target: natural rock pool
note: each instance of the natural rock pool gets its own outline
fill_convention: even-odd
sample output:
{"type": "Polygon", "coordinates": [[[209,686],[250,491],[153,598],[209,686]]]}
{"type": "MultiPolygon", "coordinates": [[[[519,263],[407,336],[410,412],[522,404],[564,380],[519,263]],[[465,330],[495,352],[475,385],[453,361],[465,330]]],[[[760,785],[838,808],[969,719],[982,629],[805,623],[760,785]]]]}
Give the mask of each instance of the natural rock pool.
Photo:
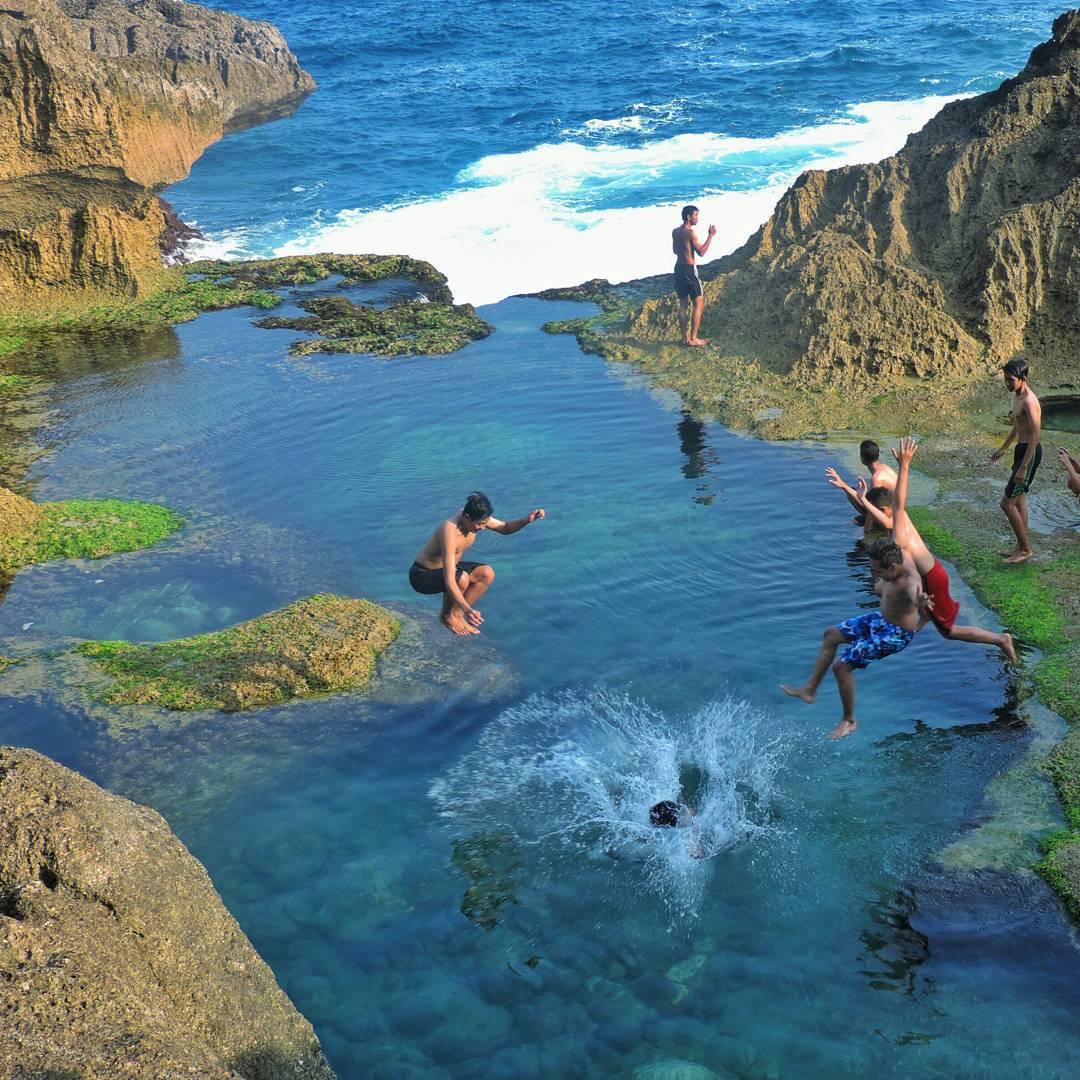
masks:
{"type": "MultiPolygon", "coordinates": [[[[209,314],[149,347],[144,336],[72,370],[51,396],[50,455],[34,465],[36,499],[119,496],[164,501],[188,518],[187,530],[156,548],[100,562],[45,564],[20,573],[0,608],[0,639],[49,646],[71,637],[159,640],[220,628],[318,591],[367,597],[413,618],[400,644],[426,663],[393,662],[383,688],[245,714],[172,714],[89,706],[78,685],[29,686],[12,667],[0,683],[0,742],[34,747],[119,792],[157,807],[209,871],[223,899],[319,1035],[339,1077],[1067,1077],[1080,1057],[1076,939],[1054,895],[1021,865],[1037,856],[1023,832],[1055,825],[1058,812],[1049,786],[1036,775],[1001,781],[1061,725],[1030,700],[993,651],[921,634],[906,652],[857,675],[859,732],[837,745],[824,737],[840,715],[831,677],[811,708],[780,696],[777,683],[806,674],[825,626],[875,604],[845,502],[823,479],[826,464],[855,465],[850,446],[767,445],[694,420],[632,373],[580,353],[571,338],[542,335],[540,323],[583,313],[583,305],[512,299],[479,311],[498,331],[452,356],[378,361],[360,356],[287,358],[292,332],[254,329],[250,310],[209,314]],[[483,534],[474,551],[497,569],[481,640],[456,640],[435,627],[437,604],[412,594],[405,573],[428,533],[479,486],[504,518],[544,505],[548,518],[511,538],[483,534]],[[647,806],[682,790],[698,807],[705,859],[694,859],[679,835],[648,830],[647,806]]],[[[968,621],[993,620],[957,582],[968,621]]]]}

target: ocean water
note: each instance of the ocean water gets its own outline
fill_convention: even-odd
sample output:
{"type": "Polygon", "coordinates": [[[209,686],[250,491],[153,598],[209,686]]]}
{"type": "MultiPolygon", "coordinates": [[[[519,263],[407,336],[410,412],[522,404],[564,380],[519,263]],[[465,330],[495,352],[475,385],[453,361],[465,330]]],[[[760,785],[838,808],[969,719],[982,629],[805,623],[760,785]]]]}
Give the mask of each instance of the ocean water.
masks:
{"type": "MultiPolygon", "coordinates": [[[[0,680],[0,742],[35,747],[116,791],[157,807],[206,867],[230,910],[316,1031],[341,1079],[655,1076],[661,1062],[709,1069],[693,1077],[1071,1077],[1080,1053],[1076,940],[1058,901],[1031,871],[1032,835],[1061,821],[1049,783],[1023,762],[1062,729],[992,651],[921,634],[906,652],[857,675],[859,732],[838,745],[825,738],[840,712],[831,680],[811,707],[783,697],[777,684],[806,674],[825,626],[875,604],[848,508],[823,475],[829,463],[854,470],[854,444],[767,445],[695,419],[640,377],[538,331],[542,321],[584,313],[585,306],[513,298],[482,310],[498,331],[452,356],[381,361],[359,356],[288,358],[292,332],[254,329],[249,309],[212,313],[161,336],[119,335],[51,391],[50,453],[32,466],[37,498],[127,496],[161,499],[189,517],[184,532],[153,549],[99,562],[51,563],[19,573],[0,607],[0,653],[27,651],[82,637],[161,639],[218,628],[320,589],[392,604],[410,620],[371,694],[345,694],[247,714],[186,716],[94,706],[62,668],[10,668],[0,680]],[[475,551],[497,569],[480,639],[455,639],[436,624],[436,602],[410,592],[406,568],[433,526],[480,485],[507,518],[544,505],[548,517],[514,536],[481,535],[475,551]],[[647,826],[649,805],[667,797],[697,809],[691,828],[660,832],[647,826]]],[[[966,619],[996,625],[958,581],[966,619]]]]}
{"type": "Polygon", "coordinates": [[[703,225],[717,225],[712,257],[734,249],[765,219],[788,182],[807,167],[876,160],[893,152],[952,96],[987,91],[1022,67],[1032,47],[1047,37],[1060,5],[950,0],[794,2],[790,0],[710,0],[700,3],[643,1],[628,5],[560,0],[420,0],[322,0],[290,5],[232,0],[223,7],[276,23],[321,87],[294,117],[230,137],[207,151],[190,178],[167,193],[181,214],[206,230],[202,254],[263,255],[312,251],[396,251],[431,260],[447,274],[458,299],[478,303],[598,276],[620,280],[669,270],[669,231],[686,201],[701,205],[703,225]]]}

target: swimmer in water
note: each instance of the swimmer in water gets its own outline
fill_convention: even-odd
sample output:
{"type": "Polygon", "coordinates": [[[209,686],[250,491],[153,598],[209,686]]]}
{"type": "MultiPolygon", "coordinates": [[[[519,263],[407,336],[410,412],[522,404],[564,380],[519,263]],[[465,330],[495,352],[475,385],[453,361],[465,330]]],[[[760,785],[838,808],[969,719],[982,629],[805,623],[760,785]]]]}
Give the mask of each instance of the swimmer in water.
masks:
{"type": "Polygon", "coordinates": [[[441,523],[416,558],[409,571],[409,583],[416,592],[427,595],[443,593],[444,597],[440,619],[451,632],[460,636],[477,635],[484,618],[474,605],[494,581],[495,571],[487,564],[461,560],[460,556],[472,546],[480,532],[488,529],[504,535],[512,535],[532,523],[545,517],[545,509],[535,509],[525,516],[506,522],[493,517],[490,499],[481,492],[473,492],[469,496],[463,510],[441,523]]]}
{"type": "Polygon", "coordinates": [[[650,826],[661,828],[691,828],[689,854],[694,858],[703,859],[705,854],[695,819],[696,811],[691,807],[669,800],[663,800],[653,805],[649,811],[650,826]]]}

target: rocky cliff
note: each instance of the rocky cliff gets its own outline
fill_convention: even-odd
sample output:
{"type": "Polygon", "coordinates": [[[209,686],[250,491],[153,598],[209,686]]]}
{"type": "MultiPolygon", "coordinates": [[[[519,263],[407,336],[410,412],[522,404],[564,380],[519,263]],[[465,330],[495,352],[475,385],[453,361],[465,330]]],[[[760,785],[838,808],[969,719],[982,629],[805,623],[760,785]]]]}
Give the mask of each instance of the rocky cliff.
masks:
{"type": "Polygon", "coordinates": [[[0,747],[0,1076],[76,1076],[89,1080],[137,1077],[257,1078],[261,1080],[333,1080],[310,1025],[296,1011],[218,897],[206,873],[154,811],[115,796],[34,751],[0,747]]]}
{"type": "Polygon", "coordinates": [[[153,192],[184,177],[205,147],[231,131],[281,115],[295,107],[315,86],[273,26],[176,0],[13,0],[0,9],[0,286],[0,312],[22,302],[70,290],[134,295],[152,285],[162,272],[158,240],[168,221],[153,192]]]}
{"type": "MultiPolygon", "coordinates": [[[[1080,11],[1069,11],[1055,20],[1052,39],[1034,49],[1024,70],[991,93],[950,103],[897,154],[879,163],[804,173],[780,200],[772,216],[741,249],[702,268],[706,304],[701,331],[725,354],[753,360],[805,383],[850,383],[910,376],[966,376],[1019,353],[1029,354],[1041,375],[1075,366],[1080,326],[1080,11]]],[[[633,336],[656,340],[678,338],[673,299],[648,302],[632,324],[633,336]]]]}

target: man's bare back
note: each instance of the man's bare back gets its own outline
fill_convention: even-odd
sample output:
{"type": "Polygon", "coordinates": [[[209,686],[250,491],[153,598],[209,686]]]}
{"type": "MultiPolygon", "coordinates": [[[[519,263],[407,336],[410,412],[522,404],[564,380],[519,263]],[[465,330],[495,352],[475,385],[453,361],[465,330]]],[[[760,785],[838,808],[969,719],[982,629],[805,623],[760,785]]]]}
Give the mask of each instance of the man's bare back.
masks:
{"type": "Polygon", "coordinates": [[[676,257],[678,263],[690,265],[695,265],[695,238],[692,229],[686,222],[672,230],[672,250],[676,257]]]}

